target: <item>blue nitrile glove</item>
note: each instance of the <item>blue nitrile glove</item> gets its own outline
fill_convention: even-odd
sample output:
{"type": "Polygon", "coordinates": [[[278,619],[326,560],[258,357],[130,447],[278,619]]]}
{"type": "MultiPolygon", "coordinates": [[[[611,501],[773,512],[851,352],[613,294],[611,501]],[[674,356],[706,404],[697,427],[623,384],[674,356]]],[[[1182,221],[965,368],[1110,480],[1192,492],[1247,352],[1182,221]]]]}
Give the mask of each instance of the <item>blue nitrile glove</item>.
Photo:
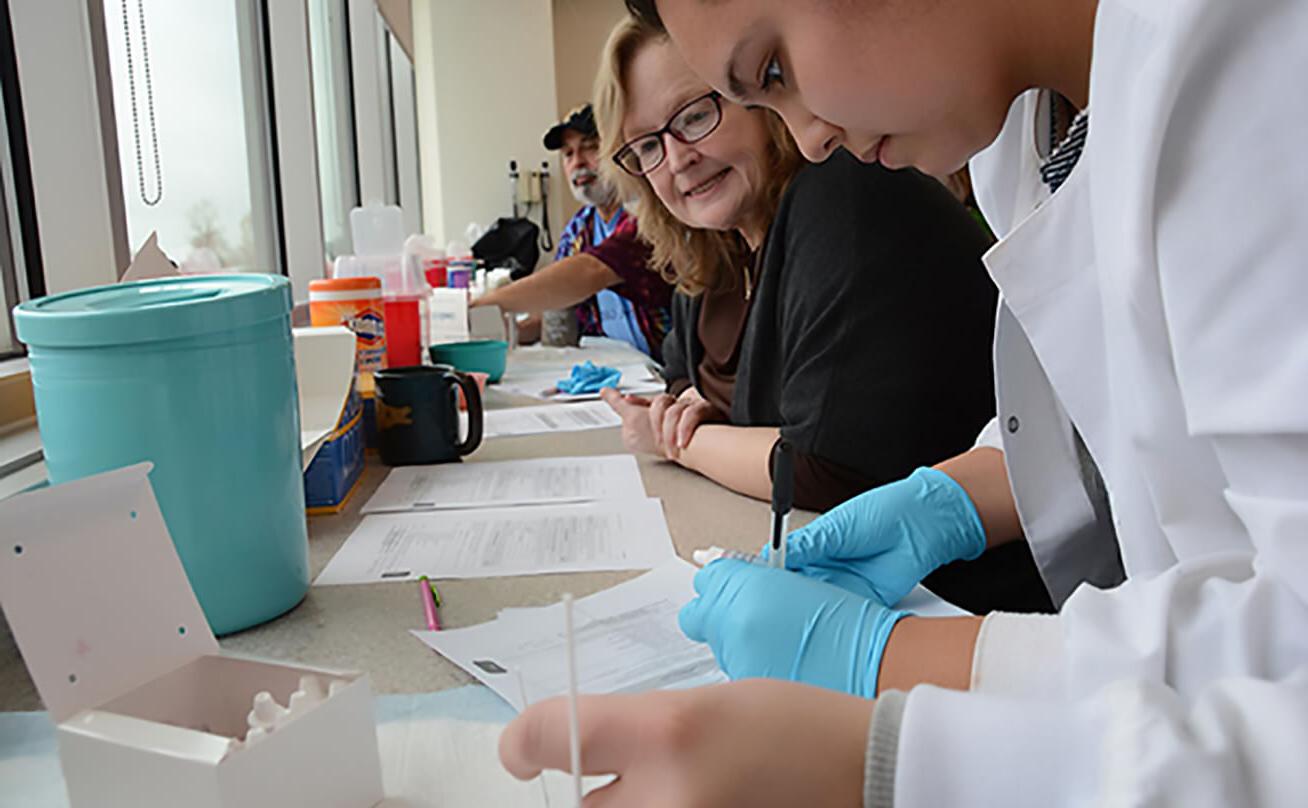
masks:
{"type": "Polygon", "coordinates": [[[603,366],[596,366],[590,359],[581,364],[574,365],[569,378],[557,382],[556,387],[560,392],[572,395],[595,393],[606,387],[617,387],[622,375],[620,371],[614,368],[603,366]]]}
{"type": "Polygon", "coordinates": [[[893,610],[841,588],[792,572],[733,559],[716,560],[697,573],[693,583],[699,596],[681,609],[678,620],[683,631],[691,640],[708,643],[723,670],[733,679],[763,677],[790,680],[870,698],[875,696],[880,663],[891,629],[907,612],[893,610]]]}
{"type": "Polygon", "coordinates": [[[977,558],[986,548],[985,532],[975,507],[964,489],[944,472],[921,467],[905,479],[875,488],[849,500],[787,536],[787,567],[893,606],[934,569],[956,560],[977,558]]]}

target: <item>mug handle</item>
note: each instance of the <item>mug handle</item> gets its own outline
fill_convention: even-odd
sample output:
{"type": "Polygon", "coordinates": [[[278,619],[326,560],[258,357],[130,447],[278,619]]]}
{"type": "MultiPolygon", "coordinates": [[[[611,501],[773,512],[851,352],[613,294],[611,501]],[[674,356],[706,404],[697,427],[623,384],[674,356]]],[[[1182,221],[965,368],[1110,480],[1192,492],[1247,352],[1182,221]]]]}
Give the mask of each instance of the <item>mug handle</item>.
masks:
{"type": "Polygon", "coordinates": [[[462,391],[467,404],[468,422],[468,433],[465,439],[454,447],[459,456],[466,456],[476,450],[482,442],[484,413],[479,387],[474,379],[468,375],[457,371],[449,374],[454,380],[462,391]]]}

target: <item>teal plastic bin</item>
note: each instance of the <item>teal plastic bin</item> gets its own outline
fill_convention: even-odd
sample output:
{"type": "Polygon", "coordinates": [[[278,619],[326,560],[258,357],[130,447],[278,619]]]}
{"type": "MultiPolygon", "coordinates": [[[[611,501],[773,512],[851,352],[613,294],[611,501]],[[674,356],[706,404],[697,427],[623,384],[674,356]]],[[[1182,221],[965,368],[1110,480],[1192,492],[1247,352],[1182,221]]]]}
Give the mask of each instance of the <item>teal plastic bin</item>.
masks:
{"type": "MultiPolygon", "coordinates": [[[[307,592],[309,578],[298,402],[290,321],[291,290],[286,278],[264,275],[219,275],[151,280],[83,290],[30,301],[15,309],[16,334],[28,346],[36,408],[49,478],[55,484],[144,461],[155,463],[150,479],[181,560],[214,633],[222,635],[270,620],[295,606],[307,592]]],[[[113,604],[82,604],[88,608],[113,609],[113,604]]]]}

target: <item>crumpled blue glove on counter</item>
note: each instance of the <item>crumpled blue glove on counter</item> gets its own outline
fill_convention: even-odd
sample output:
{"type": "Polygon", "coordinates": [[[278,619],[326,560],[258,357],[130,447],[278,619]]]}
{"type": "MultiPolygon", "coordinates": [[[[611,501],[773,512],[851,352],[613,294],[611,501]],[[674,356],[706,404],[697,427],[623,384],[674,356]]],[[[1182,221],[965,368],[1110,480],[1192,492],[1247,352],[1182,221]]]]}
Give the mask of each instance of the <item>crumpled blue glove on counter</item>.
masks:
{"type": "Polygon", "coordinates": [[[920,467],[910,477],[861,493],[787,536],[786,567],[892,606],[932,571],[948,562],[979,557],[986,549],[986,536],[979,516],[967,492],[943,471],[920,467]]]}
{"type": "Polygon", "coordinates": [[[604,388],[611,387],[616,388],[623,374],[618,369],[605,366],[596,366],[590,359],[581,364],[574,365],[569,378],[557,382],[556,386],[559,391],[566,394],[575,395],[597,393],[604,388]]]}
{"type": "Polygon", "coordinates": [[[688,638],[709,644],[723,671],[732,679],[759,677],[790,680],[868,698],[875,698],[881,658],[894,625],[910,613],[887,608],[872,599],[861,597],[841,588],[794,572],[732,559],[718,559],[697,572],[693,583],[698,597],[682,607],[678,622],[688,638]]]}

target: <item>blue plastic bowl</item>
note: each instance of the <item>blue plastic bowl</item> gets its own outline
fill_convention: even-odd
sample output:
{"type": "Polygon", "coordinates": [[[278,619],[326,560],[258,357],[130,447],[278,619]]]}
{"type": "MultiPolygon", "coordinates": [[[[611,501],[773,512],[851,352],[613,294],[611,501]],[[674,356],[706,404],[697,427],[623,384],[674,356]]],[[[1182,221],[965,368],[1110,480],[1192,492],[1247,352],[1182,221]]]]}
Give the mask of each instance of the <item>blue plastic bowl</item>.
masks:
{"type": "Polygon", "coordinates": [[[430,346],[429,353],[433,363],[451,365],[457,370],[465,372],[480,372],[488,374],[488,383],[498,383],[505,371],[508,346],[507,342],[500,340],[475,340],[471,341],[444,343],[430,346]]]}

